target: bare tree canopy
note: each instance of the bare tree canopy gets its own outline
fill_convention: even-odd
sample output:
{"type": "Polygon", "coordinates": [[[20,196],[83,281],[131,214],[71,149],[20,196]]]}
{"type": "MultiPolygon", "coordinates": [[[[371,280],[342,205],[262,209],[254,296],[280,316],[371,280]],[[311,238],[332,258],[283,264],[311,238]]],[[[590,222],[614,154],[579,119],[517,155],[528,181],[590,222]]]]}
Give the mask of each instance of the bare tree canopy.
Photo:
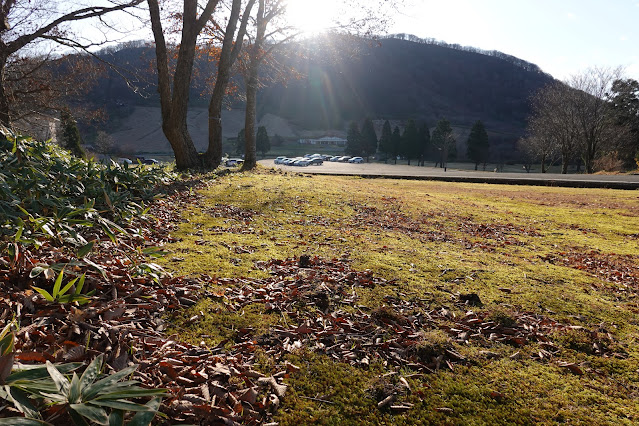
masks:
{"type": "Polygon", "coordinates": [[[531,137],[524,140],[534,144],[542,150],[538,153],[544,157],[553,151],[559,152],[562,160],[562,173],[567,173],[569,163],[574,160],[583,160],[587,173],[594,173],[595,161],[602,153],[616,149],[628,135],[628,127],[620,123],[614,112],[614,105],[611,101],[611,92],[614,82],[621,78],[621,69],[599,68],[590,68],[583,73],[573,76],[564,83],[556,82],[545,87],[534,96],[532,105],[533,113],[529,119],[528,132],[531,137]]]}
{"type": "MultiPolygon", "coordinates": [[[[139,4],[144,0],[113,0],[91,5],[73,1],[35,0],[1,0],[0,5],[0,124],[9,125],[13,121],[11,103],[28,102],[28,95],[34,95],[33,87],[23,85],[18,89],[10,84],[23,77],[35,76],[45,70],[49,59],[50,45],[55,44],[69,46],[79,49],[86,49],[99,43],[83,43],[71,30],[68,25],[75,22],[95,18],[100,18],[109,13],[128,9],[139,4]]],[[[39,88],[41,96],[44,92],[43,88],[39,88]]]]}

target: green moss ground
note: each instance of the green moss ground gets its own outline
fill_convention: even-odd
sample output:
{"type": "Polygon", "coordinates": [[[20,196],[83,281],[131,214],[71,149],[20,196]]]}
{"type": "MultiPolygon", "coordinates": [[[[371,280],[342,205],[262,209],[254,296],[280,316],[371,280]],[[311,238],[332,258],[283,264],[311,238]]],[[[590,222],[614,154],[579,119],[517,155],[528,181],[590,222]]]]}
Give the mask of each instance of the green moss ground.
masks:
{"type": "MultiPolygon", "coordinates": [[[[364,370],[304,351],[287,356],[302,369],[287,379],[290,389],[276,418],[281,424],[627,424],[639,423],[638,287],[608,280],[602,269],[588,269],[587,258],[579,270],[562,261],[571,255],[615,258],[639,278],[639,193],[632,191],[530,187],[297,175],[263,170],[248,174],[238,173],[212,179],[201,204],[183,212],[185,222],[174,236],[182,240],[169,246],[165,266],[176,274],[263,278],[266,273],[255,267],[255,262],[305,255],[351,259],[354,269],[369,269],[382,278],[398,280],[395,285],[358,290],[362,310],[382,307],[384,295],[425,299],[434,307],[450,305],[455,294],[475,292],[484,304],[474,310],[491,312],[500,318],[510,312],[531,312],[547,316],[565,324],[606,331],[623,357],[593,355],[587,334],[563,332],[553,337],[562,361],[578,363],[587,374],[575,375],[552,360],[540,361],[531,358],[540,349],[535,343],[525,346],[516,360],[508,357],[520,349],[496,344],[487,349],[501,356],[487,360],[479,354],[485,347],[470,345],[457,349],[474,362],[470,365],[422,376],[406,370],[398,373],[408,377],[412,392],[403,399],[416,405],[406,413],[394,414],[378,410],[374,391],[391,371],[379,365],[364,370]]],[[[219,302],[204,301],[173,318],[174,330],[185,340],[215,344],[235,337],[238,330],[250,327],[255,334],[267,333],[269,327],[287,320],[284,316],[262,312],[260,306],[247,306],[241,313],[225,311],[222,297],[219,302]]],[[[263,355],[263,369],[271,366],[267,355],[263,355]]]]}

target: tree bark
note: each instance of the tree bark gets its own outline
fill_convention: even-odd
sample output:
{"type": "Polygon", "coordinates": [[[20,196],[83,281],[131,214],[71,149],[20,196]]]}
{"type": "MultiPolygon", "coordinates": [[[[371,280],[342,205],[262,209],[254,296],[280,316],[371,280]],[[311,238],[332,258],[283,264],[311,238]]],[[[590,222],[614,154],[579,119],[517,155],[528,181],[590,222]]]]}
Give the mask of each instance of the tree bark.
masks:
{"type": "Polygon", "coordinates": [[[10,109],[8,96],[6,92],[6,65],[7,59],[3,54],[0,58],[0,124],[10,128],[11,124],[10,109]]]}
{"type": "Polygon", "coordinates": [[[188,130],[187,119],[190,86],[195,55],[195,45],[200,32],[213,13],[219,0],[209,0],[198,18],[197,0],[184,0],[183,24],[179,51],[172,86],[168,63],[167,49],[162,27],[158,0],[147,0],[149,9],[156,48],[156,58],[158,73],[158,91],[160,95],[160,100],[162,116],[162,128],[173,149],[178,170],[203,167],[201,159],[196,150],[188,130]]]}
{"type": "Polygon", "coordinates": [[[235,34],[241,10],[241,0],[233,0],[231,14],[226,28],[221,52],[220,56],[215,84],[208,108],[208,147],[207,151],[204,155],[204,163],[206,167],[215,168],[220,165],[223,153],[222,148],[223,137],[222,130],[222,121],[221,117],[223,108],[223,101],[231,76],[231,70],[240,52],[245,34],[249,16],[255,1],[256,0],[250,0],[245,9],[237,36],[235,34]]]}

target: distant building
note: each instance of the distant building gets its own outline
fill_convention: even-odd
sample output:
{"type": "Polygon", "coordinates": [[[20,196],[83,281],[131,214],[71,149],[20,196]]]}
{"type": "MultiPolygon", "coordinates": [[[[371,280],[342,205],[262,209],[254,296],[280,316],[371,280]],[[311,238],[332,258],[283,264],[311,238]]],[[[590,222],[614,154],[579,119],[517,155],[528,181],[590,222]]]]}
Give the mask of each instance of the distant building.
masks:
{"type": "Polygon", "coordinates": [[[346,139],[331,136],[327,136],[319,139],[300,139],[299,142],[300,145],[310,145],[331,146],[345,146],[347,141],[346,139]]]}

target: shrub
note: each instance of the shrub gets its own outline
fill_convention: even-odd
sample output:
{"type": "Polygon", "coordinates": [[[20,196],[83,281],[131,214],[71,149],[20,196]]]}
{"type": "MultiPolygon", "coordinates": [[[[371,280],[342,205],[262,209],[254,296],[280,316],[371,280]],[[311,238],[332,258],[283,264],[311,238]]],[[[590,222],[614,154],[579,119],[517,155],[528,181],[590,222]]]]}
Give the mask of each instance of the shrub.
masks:
{"type": "Polygon", "coordinates": [[[123,225],[146,213],[145,203],[154,198],[160,185],[169,183],[172,178],[170,173],[158,167],[124,167],[115,163],[103,164],[74,157],[67,151],[51,143],[37,141],[13,133],[6,129],[0,129],[0,244],[6,247],[11,243],[38,246],[45,238],[60,245],[67,244],[78,247],[84,247],[89,244],[82,234],[92,228],[101,229],[115,242],[117,232],[124,232],[123,225]]]}

